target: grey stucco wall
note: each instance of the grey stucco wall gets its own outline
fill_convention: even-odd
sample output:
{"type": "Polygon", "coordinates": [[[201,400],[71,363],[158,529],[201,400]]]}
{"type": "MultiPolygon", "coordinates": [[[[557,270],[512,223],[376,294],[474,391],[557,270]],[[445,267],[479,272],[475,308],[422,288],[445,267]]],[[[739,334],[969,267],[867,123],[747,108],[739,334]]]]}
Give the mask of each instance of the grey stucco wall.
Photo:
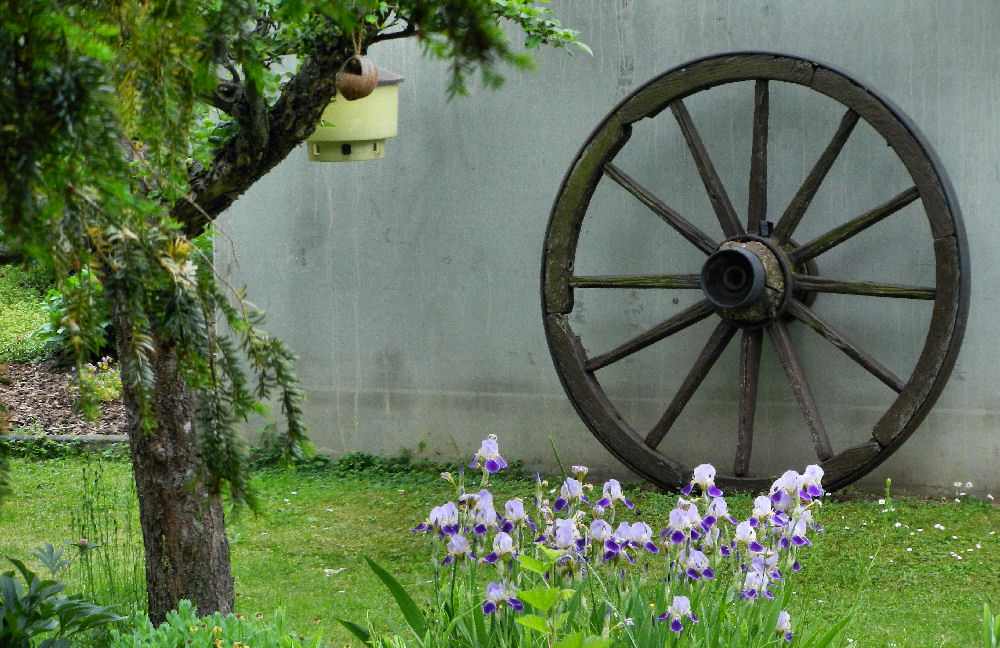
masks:
{"type": "MultiPolygon", "coordinates": [[[[437,458],[465,457],[488,432],[499,435],[506,458],[551,468],[550,435],[567,460],[619,475],[628,473],[591,436],[567,400],[549,357],[541,323],[538,293],[539,261],[549,210],[567,168],[592,129],[617,102],[650,78],[685,61],[721,51],[752,49],[781,51],[829,62],[870,83],[905,111],[924,133],[950,175],[963,210],[973,263],[972,303],[963,352],[936,407],[904,447],[861,483],[875,489],[890,475],[898,485],[928,492],[946,491],[955,480],[974,482],[974,492],[1000,492],[1000,444],[994,323],[1000,308],[990,287],[1000,283],[996,260],[1000,167],[995,149],[999,134],[1000,4],[990,0],[956,2],[906,1],[882,2],[575,0],[555,3],[563,24],[579,29],[595,56],[540,52],[537,74],[511,73],[502,90],[446,102],[447,67],[421,57],[416,42],[397,42],[371,49],[379,64],[406,77],[400,88],[400,130],[382,161],[347,164],[309,164],[304,151],[293,155],[242,197],[218,223],[217,266],[269,313],[268,328],[285,339],[300,356],[299,373],[308,391],[306,418],[318,448],[335,455],[354,450],[391,454],[426,443],[424,454],[437,458]]],[[[850,362],[796,334],[835,444],[863,441],[883,402],[850,362]]],[[[787,129],[772,139],[773,210],[782,210],[835,128],[839,109],[793,93],[771,100],[787,129]]],[[[731,348],[688,408],[668,452],[684,460],[732,463],[735,354],[731,348]]],[[[657,351],[609,371],[606,384],[629,416],[655,420],[709,330],[671,350],[657,351]]],[[[777,362],[765,359],[759,421],[773,432],[755,444],[754,469],[774,473],[812,459],[811,445],[777,362]]],[[[932,276],[918,215],[916,222],[893,222],[850,255],[822,269],[914,284],[932,276]],[[890,249],[896,235],[914,235],[914,247],[890,249]],[[865,276],[886,266],[899,276],[865,276]]],[[[926,309],[908,302],[882,311],[832,300],[831,313],[901,372],[926,333],[926,309]]],[[[845,153],[811,210],[847,209],[854,215],[879,202],[900,171],[862,135],[856,148],[845,153]]],[[[683,213],[697,212],[706,199],[692,168],[667,173],[666,162],[688,154],[665,126],[652,125],[632,162],[651,178],[662,176],[683,213]]],[[[729,187],[745,186],[747,129],[715,113],[711,99],[692,105],[716,165],[729,187]]],[[[599,303],[578,318],[598,346],[688,304],[651,303],[643,296],[628,294],[599,314],[599,303]]],[[[582,248],[580,264],[656,255],[661,240],[638,225],[629,230],[596,228],[582,248]]],[[[622,197],[597,195],[597,207],[632,217],[642,209],[622,197]]]]}

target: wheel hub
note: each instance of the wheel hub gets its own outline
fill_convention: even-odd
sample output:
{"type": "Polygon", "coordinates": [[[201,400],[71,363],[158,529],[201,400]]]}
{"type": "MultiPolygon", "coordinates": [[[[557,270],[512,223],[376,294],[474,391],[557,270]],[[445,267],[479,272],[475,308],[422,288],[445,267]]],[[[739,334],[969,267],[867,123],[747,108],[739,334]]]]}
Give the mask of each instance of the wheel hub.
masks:
{"type": "Polygon", "coordinates": [[[720,316],[740,326],[746,327],[762,325],[777,318],[784,310],[786,293],[790,275],[786,260],[763,240],[755,237],[742,237],[724,242],[705,262],[700,273],[701,289],[720,316]]]}

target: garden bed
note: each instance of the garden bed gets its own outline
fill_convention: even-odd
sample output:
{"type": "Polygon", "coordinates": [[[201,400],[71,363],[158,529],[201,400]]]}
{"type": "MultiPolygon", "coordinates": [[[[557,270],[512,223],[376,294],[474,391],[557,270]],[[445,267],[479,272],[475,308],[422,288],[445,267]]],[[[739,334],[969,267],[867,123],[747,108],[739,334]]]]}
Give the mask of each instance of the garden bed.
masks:
{"type": "Polygon", "coordinates": [[[64,435],[119,435],[125,432],[125,410],[120,398],[100,404],[101,415],[96,421],[89,421],[75,406],[76,397],[68,382],[71,369],[49,360],[36,363],[8,363],[5,375],[7,380],[0,382],[0,401],[7,405],[11,433],[49,436],[64,435]]]}

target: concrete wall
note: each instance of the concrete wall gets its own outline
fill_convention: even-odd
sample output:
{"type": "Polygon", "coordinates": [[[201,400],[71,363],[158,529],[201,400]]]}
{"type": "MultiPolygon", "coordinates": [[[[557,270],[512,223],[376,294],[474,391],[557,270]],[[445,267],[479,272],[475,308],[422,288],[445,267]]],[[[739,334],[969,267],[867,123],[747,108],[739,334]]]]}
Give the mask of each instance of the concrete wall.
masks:
{"type": "MultiPolygon", "coordinates": [[[[300,354],[299,373],[309,393],[306,418],[319,449],[336,455],[353,450],[392,454],[405,446],[436,458],[468,457],[487,433],[498,434],[505,457],[551,468],[550,435],[567,460],[619,475],[627,473],[591,436],[567,400],[550,360],[542,328],[538,291],[539,261],[549,210],[567,168],[592,129],[617,102],[650,78],[686,60],[726,50],[755,49],[783,51],[829,62],[870,83],[906,111],[923,132],[948,170],[963,208],[973,262],[973,298],[965,344],[947,389],[918,432],[863,483],[875,489],[886,479],[930,493],[949,489],[955,480],[975,482],[974,492],[1000,491],[995,321],[1000,310],[992,286],[1000,284],[996,250],[1000,178],[996,144],[999,135],[1000,3],[989,0],[940,3],[924,0],[881,2],[577,0],[555,3],[563,24],[579,29],[595,56],[541,52],[537,74],[512,73],[500,93],[480,89],[470,98],[446,101],[447,66],[421,57],[416,42],[390,43],[370,51],[380,65],[402,75],[399,133],[382,161],[347,164],[309,164],[304,150],[292,156],[239,200],[220,222],[218,266],[269,312],[269,326],[300,354]]],[[[632,198],[600,190],[593,209],[622,217],[584,233],[579,264],[596,269],[661,271],[660,262],[691,263],[685,251],[632,198]]],[[[849,361],[798,330],[795,335],[836,447],[866,439],[888,396],[849,361]]],[[[843,110],[802,91],[774,95],[771,218],[776,219],[832,133],[843,110]]],[[[736,353],[729,348],[662,448],[681,460],[732,465],[736,353]]],[[[821,270],[860,278],[932,283],[933,262],[921,213],[903,212],[821,270]]],[[[711,329],[709,325],[601,374],[624,414],[640,422],[656,419],[711,329]]],[[[891,367],[906,376],[926,332],[927,309],[922,302],[874,306],[862,298],[829,298],[821,307],[891,367]]],[[[810,211],[858,214],[905,187],[898,164],[872,133],[859,130],[810,211]]],[[[714,218],[672,119],[668,113],[649,123],[627,161],[685,214],[714,218]]],[[[765,361],[753,469],[765,475],[814,460],[811,444],[777,361],[765,361]]],[[[743,211],[752,92],[724,90],[689,104],[739,211],[743,211]],[[728,105],[747,107],[733,118],[728,105]]],[[[575,320],[595,350],[633,335],[699,296],[688,292],[675,303],[632,292],[590,298],[575,320]]]]}

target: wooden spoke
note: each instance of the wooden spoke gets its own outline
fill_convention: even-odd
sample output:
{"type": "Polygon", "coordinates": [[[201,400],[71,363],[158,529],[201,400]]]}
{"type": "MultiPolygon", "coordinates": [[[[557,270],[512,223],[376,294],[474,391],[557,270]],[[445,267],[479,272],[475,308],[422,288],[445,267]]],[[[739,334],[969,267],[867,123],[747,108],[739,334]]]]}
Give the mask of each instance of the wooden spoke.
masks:
{"type": "Polygon", "coordinates": [[[859,119],[859,115],[853,110],[849,109],[844,116],[838,129],[800,188],[777,223],[773,235],[780,243],[786,243],[792,235],[794,231],[829,171],[833,165],[859,119]]]}
{"type": "Polygon", "coordinates": [[[714,310],[707,300],[702,300],[651,329],[620,346],[610,351],[586,361],[585,369],[590,372],[594,372],[636,352],[641,350],[698,322],[712,314],[714,310]]]}
{"type": "Polygon", "coordinates": [[[822,461],[829,459],[834,455],[824,427],[813,395],[796,353],[792,342],[784,323],[780,320],[775,320],[767,328],[771,340],[783,367],[806,422],[813,440],[818,458],[822,461]]]}
{"type": "Polygon", "coordinates": [[[900,210],[919,198],[919,193],[916,187],[911,187],[883,204],[818,237],[794,250],[789,253],[789,259],[794,266],[808,261],[842,243],[892,214],[900,210]]]}
{"type": "Polygon", "coordinates": [[[793,274],[795,289],[819,292],[881,297],[927,300],[934,300],[938,291],[933,287],[917,286],[831,278],[818,276],[797,274],[793,274]]]}
{"type": "Polygon", "coordinates": [[[721,180],[711,160],[689,113],[681,100],[677,100],[669,105],[680,127],[702,179],[725,236],[729,238],[745,233],[743,228],[721,180]]]}
{"type": "Polygon", "coordinates": [[[832,326],[804,304],[796,299],[792,299],[789,306],[789,313],[813,329],[869,372],[897,393],[901,392],[906,383],[885,367],[843,334],[832,326]]]}
{"type": "Polygon", "coordinates": [[[718,243],[664,203],[630,176],[612,163],[608,161],[603,168],[605,174],[628,191],[667,223],[686,239],[708,255],[718,248],[718,243]]]}
{"type": "Polygon", "coordinates": [[[736,326],[723,320],[716,327],[708,341],[681,385],[667,409],[646,437],[646,444],[653,449],[658,446],[672,426],[681,412],[700,385],[727,345],[737,330],[736,326]]]}
{"type": "Polygon", "coordinates": [[[767,203],[767,155],[769,104],[769,86],[767,80],[758,80],[755,84],[755,94],[748,205],[748,222],[747,231],[753,234],[759,233],[760,223],[766,219],[767,203]]]}
{"type": "Polygon", "coordinates": [[[676,274],[672,275],[622,275],[600,276],[575,276],[570,279],[570,286],[574,288],[618,288],[641,289],[700,289],[700,278],[698,274],[676,274]]]}
{"type": "Polygon", "coordinates": [[[740,383],[739,388],[739,415],[737,445],[734,467],[734,476],[743,477],[747,475],[752,447],[752,440],[756,407],[763,333],[759,328],[754,330],[744,330],[741,341],[739,368],[740,383]]]}

